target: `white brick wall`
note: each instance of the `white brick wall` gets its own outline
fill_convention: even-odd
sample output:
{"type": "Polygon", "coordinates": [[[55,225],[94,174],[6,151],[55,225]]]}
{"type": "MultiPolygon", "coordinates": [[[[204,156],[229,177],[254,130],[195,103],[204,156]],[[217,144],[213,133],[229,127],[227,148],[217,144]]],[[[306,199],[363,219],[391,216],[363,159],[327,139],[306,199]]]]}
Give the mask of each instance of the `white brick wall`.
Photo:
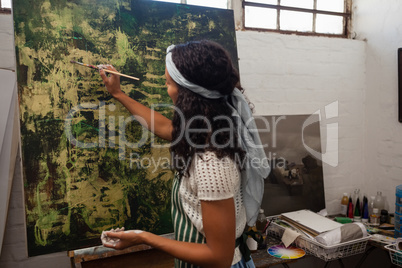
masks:
{"type": "Polygon", "coordinates": [[[14,41],[14,33],[12,17],[11,15],[1,14],[0,15],[0,68],[13,69],[15,68],[14,41]]]}
{"type": "Polygon", "coordinates": [[[366,116],[365,157],[366,162],[364,171],[366,191],[375,194],[378,189],[387,197],[386,204],[390,211],[394,211],[395,205],[395,187],[402,184],[402,124],[398,122],[398,80],[397,49],[402,47],[402,21],[400,15],[402,11],[402,2],[397,0],[384,1],[378,0],[354,0],[354,14],[355,24],[354,29],[357,34],[357,38],[361,40],[367,40],[367,50],[366,103],[364,112],[366,116]]]}

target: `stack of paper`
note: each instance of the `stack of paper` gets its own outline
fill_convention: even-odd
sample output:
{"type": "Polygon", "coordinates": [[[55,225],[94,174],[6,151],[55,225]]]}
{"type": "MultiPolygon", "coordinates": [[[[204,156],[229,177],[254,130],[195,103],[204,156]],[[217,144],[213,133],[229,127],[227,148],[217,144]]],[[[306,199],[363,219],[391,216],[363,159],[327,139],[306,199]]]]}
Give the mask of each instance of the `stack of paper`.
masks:
{"type": "Polygon", "coordinates": [[[289,223],[295,227],[313,236],[316,236],[324,232],[332,230],[342,226],[342,224],[334,221],[318,214],[309,210],[300,210],[298,211],[290,212],[281,214],[281,219],[289,223]]]}

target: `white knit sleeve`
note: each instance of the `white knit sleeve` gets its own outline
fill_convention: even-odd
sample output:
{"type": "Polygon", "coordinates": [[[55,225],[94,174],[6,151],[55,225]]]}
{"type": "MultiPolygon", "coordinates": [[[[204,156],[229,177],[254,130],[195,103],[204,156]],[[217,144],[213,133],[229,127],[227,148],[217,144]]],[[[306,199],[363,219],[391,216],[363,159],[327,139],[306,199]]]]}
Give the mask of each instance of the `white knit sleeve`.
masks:
{"type": "Polygon", "coordinates": [[[227,157],[220,159],[218,159],[214,153],[208,152],[197,158],[194,168],[194,179],[196,180],[198,196],[199,200],[209,201],[216,200],[222,200],[234,197],[235,193],[239,191],[240,185],[239,173],[236,165],[234,161],[227,157]]]}

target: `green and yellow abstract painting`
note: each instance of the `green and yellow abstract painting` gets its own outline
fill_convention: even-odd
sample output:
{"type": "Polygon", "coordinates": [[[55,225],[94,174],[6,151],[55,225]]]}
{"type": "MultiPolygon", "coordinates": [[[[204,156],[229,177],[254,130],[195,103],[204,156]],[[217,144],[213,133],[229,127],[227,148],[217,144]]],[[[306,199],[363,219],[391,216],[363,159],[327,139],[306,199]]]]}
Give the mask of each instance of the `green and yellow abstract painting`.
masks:
{"type": "Polygon", "coordinates": [[[170,193],[173,175],[170,165],[169,145],[149,132],[119,103],[108,94],[97,70],[70,63],[76,61],[94,65],[111,64],[120,72],[132,76],[139,77],[138,81],[121,77],[122,90],[131,97],[171,118],[173,114],[172,103],[166,91],[164,74],[166,49],[169,45],[195,40],[208,39],[216,41],[228,49],[237,65],[236,41],[232,11],[194,6],[152,1],[104,0],[17,0],[13,5],[21,132],[28,253],[32,256],[92,246],[100,245],[100,235],[103,230],[120,227],[145,230],[160,234],[172,233],[170,213],[170,193]]]}

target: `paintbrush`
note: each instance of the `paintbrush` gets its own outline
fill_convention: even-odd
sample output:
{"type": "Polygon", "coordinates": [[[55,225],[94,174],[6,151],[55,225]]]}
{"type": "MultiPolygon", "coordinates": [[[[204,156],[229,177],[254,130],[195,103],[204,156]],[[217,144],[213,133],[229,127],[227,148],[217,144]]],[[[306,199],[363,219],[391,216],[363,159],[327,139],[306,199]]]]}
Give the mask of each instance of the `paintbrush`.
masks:
{"type": "MultiPolygon", "coordinates": [[[[106,69],[103,69],[105,72],[113,74],[124,77],[129,78],[135,80],[139,80],[139,78],[138,78],[124,74],[114,71],[106,69]]],[[[72,60],[69,62],[74,63],[80,65],[85,66],[90,68],[99,70],[100,68],[96,66],[88,64],[86,64],[72,60]]]]}

